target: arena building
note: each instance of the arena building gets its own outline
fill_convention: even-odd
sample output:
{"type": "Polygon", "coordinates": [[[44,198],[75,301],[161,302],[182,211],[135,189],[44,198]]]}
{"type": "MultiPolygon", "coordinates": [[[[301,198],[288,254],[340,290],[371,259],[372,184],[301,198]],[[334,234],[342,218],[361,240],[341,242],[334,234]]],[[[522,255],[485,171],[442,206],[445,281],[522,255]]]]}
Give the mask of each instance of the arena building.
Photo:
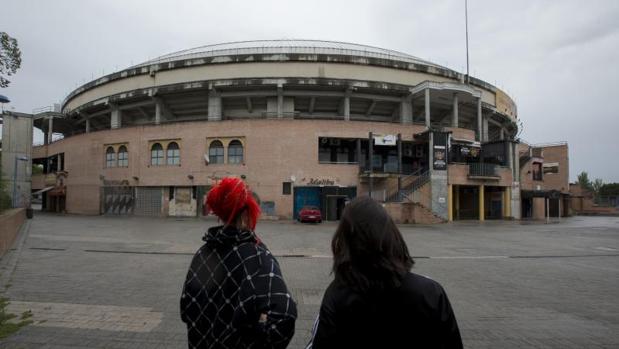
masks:
{"type": "Polygon", "coordinates": [[[403,222],[424,222],[463,219],[520,218],[522,209],[520,181],[525,164],[541,160],[518,142],[519,125],[516,105],[506,93],[486,82],[401,52],[348,43],[304,40],[244,41],[206,46],[169,54],[91,81],[70,93],[58,108],[34,114],[34,125],[45,133],[45,144],[33,148],[33,162],[44,166],[44,174],[33,177],[33,189],[44,196],[44,205],[48,210],[84,214],[125,214],[163,216],[194,216],[202,214],[202,199],[210,187],[226,175],[243,178],[259,197],[264,217],[295,218],[300,208],[307,205],[319,206],[325,220],[337,220],[346,202],[357,195],[369,195],[384,202],[396,219],[403,222]],[[52,134],[63,134],[59,141],[52,134]]]}

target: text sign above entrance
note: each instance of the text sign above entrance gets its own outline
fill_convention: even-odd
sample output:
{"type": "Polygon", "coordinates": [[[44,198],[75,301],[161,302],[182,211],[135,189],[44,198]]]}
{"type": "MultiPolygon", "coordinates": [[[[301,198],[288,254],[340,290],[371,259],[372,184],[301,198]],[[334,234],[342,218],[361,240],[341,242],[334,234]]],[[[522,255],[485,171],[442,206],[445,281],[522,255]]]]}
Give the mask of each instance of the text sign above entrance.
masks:
{"type": "Polygon", "coordinates": [[[373,135],[375,145],[394,146],[397,144],[397,139],[396,135],[373,135]]]}

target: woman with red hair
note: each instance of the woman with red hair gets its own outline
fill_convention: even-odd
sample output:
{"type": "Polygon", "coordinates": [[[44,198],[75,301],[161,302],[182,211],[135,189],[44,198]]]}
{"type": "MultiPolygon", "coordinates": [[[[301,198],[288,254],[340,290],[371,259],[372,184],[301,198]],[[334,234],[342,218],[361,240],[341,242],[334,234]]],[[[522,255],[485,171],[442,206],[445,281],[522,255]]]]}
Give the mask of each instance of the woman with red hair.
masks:
{"type": "Polygon", "coordinates": [[[207,200],[208,209],[218,216],[223,225],[210,228],[203,239],[205,243],[196,253],[189,268],[181,297],[180,308],[182,321],[187,324],[189,348],[285,348],[292,338],[297,314],[295,303],[287,289],[277,261],[263,243],[259,240],[254,231],[260,210],[250,190],[240,178],[225,178],[208,193],[207,200]]]}

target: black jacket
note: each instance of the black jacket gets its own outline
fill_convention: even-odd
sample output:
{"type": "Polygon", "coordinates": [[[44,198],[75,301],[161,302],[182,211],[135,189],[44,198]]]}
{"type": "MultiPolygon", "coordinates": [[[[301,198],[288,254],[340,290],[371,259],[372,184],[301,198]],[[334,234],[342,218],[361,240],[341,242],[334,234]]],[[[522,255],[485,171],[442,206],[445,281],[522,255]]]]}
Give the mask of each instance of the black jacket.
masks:
{"type": "Polygon", "coordinates": [[[308,347],[317,349],[326,348],[462,348],[461,338],[455,317],[445,291],[436,281],[408,272],[399,288],[361,295],[334,281],[326,290],[313,332],[313,338],[308,347]]]}
{"type": "Polygon", "coordinates": [[[254,233],[249,231],[239,231],[235,228],[218,226],[210,229],[204,238],[206,242],[193,257],[182,292],[180,303],[181,319],[187,324],[189,348],[285,348],[292,338],[297,314],[296,305],[286,287],[277,261],[263,243],[258,243],[254,233]],[[260,314],[267,314],[266,322],[260,321],[260,314]]]}

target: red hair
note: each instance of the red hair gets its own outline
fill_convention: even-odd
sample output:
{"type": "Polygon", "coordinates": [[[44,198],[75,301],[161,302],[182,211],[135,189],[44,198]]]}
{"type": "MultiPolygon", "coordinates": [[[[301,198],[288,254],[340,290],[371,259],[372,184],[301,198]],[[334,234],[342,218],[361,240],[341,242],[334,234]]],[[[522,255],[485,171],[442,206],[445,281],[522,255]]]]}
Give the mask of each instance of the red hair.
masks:
{"type": "Polygon", "coordinates": [[[227,224],[231,224],[243,210],[247,210],[249,228],[254,231],[258,217],[260,214],[260,209],[250,190],[241,179],[233,177],[227,177],[209,191],[207,198],[207,205],[211,211],[227,224]]]}

